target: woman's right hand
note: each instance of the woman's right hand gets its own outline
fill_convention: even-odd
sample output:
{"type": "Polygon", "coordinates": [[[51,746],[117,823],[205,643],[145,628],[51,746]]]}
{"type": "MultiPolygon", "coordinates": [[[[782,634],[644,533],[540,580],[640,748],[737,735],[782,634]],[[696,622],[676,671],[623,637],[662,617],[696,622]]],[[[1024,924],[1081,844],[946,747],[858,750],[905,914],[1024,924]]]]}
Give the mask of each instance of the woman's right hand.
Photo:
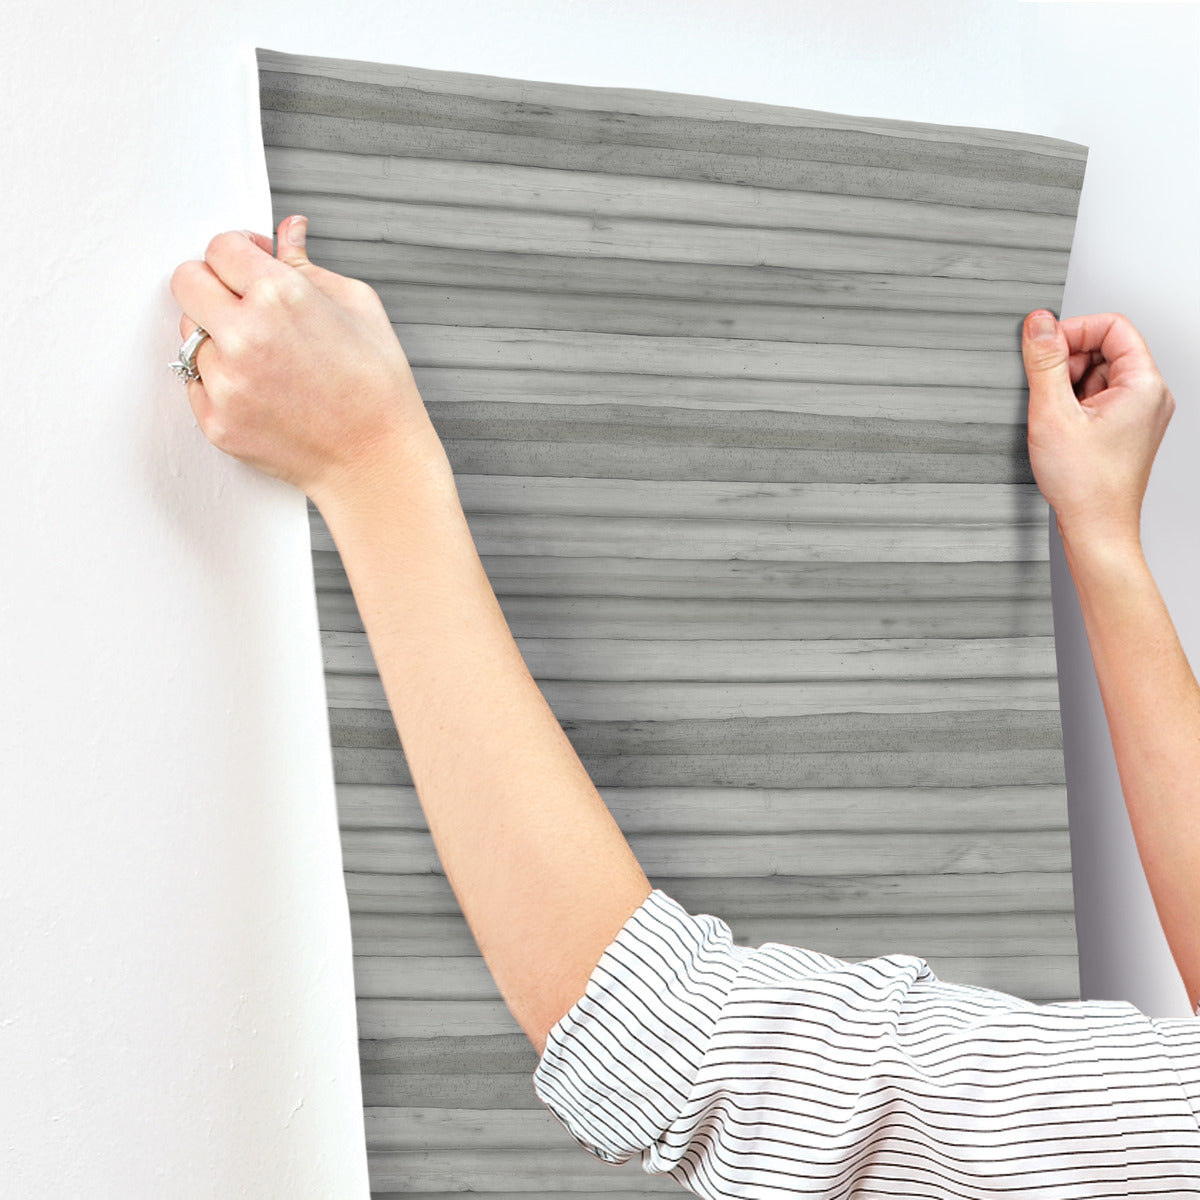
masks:
{"type": "Polygon", "coordinates": [[[1029,314],[1024,322],[1022,351],[1029,386],[1028,453],[1037,484],[1056,515],[1059,532],[1065,540],[1092,538],[1140,541],[1141,507],[1154,458],[1176,405],[1139,332],[1124,315],[1109,313],[1074,317],[1058,322],[1044,309],[1029,314]]]}

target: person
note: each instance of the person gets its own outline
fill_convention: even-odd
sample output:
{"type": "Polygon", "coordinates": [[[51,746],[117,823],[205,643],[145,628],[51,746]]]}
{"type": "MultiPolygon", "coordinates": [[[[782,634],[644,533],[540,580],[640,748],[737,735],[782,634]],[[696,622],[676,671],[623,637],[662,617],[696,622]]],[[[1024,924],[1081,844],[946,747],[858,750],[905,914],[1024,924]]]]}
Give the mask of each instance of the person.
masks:
{"type": "MultiPolygon", "coordinates": [[[[281,221],[277,237],[226,231],[170,277],[186,343],[178,363],[199,428],[217,448],[306,492],[324,517],[345,565],[433,841],[467,923],[504,1001],[538,1053],[534,1091],[580,1146],[607,1163],[633,1158],[701,1196],[1108,1196],[1200,1194],[1200,1020],[1147,1018],[1126,1001],[1075,1001],[1040,1005],[996,991],[939,980],[921,957],[895,953],[856,963],[786,945],[735,946],[725,921],[690,912],[649,882],[524,663],[473,544],[448,461],[379,297],[367,283],[330,272],[307,259],[304,217],[281,221]]],[[[1029,385],[1028,448],[1035,480],[1054,512],[1079,597],[1134,833],[1161,922],[1193,1008],[1200,998],[1200,692],[1140,548],[1140,511],[1151,465],[1176,404],[1141,337],[1127,318],[1110,312],[1058,320],[1042,309],[1025,318],[1021,345],[1029,385]]]]}

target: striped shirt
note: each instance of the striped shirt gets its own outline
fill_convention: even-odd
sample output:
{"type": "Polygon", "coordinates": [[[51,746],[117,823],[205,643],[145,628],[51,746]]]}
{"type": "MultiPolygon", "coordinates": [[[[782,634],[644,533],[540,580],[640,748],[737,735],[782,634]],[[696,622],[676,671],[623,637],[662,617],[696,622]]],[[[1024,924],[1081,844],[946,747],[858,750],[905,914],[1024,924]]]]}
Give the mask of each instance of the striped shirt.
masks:
{"type": "Polygon", "coordinates": [[[1003,992],[941,981],[922,958],[898,952],[855,963],[772,941],[755,948],[735,945],[728,924],[709,914],[693,915],[657,887],[624,924],[589,976],[585,993],[552,1028],[532,1079],[537,1096],[580,1145],[605,1163],[622,1164],[637,1154],[647,1174],[665,1174],[700,1197],[966,1197],[993,1200],[1200,1195],[1200,1019],[1149,1019],[1130,1002],[1093,1000],[1037,1004],[1003,992]]]}

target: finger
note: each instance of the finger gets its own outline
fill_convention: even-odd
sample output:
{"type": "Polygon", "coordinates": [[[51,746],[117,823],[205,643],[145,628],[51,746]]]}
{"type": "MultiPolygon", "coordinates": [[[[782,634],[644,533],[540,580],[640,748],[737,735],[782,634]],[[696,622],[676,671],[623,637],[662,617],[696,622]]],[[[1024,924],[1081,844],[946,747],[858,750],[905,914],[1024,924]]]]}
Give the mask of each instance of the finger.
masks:
{"type": "MultiPolygon", "coordinates": [[[[206,355],[211,366],[212,340],[211,336],[202,341],[192,360],[201,376],[200,380],[186,379],[185,383],[189,404],[202,430],[212,409],[212,400],[203,382],[206,355]]],[[[198,325],[185,312],[180,321],[180,338],[185,342],[198,325]]]]}
{"type": "Polygon", "coordinates": [[[1098,352],[1080,352],[1070,354],[1068,362],[1070,377],[1073,384],[1078,383],[1085,373],[1099,358],[1098,352]]]}
{"type": "Polygon", "coordinates": [[[1078,394],[1081,400],[1089,399],[1109,386],[1109,365],[1102,362],[1092,367],[1084,377],[1078,394]]]}
{"type": "Polygon", "coordinates": [[[1061,323],[1071,352],[1096,352],[1111,364],[1124,359],[1127,365],[1154,364],[1148,346],[1137,329],[1122,313],[1100,313],[1069,318],[1061,323]]]}
{"type": "Polygon", "coordinates": [[[283,219],[278,228],[278,256],[279,260],[292,266],[302,266],[309,265],[306,247],[307,218],[301,215],[293,215],[283,219]]]}
{"type": "Polygon", "coordinates": [[[1083,351],[1071,354],[1069,360],[1069,368],[1073,382],[1078,382],[1090,368],[1106,361],[1103,354],[1099,349],[1089,351],[1083,351]]]}
{"type": "Polygon", "coordinates": [[[1042,406],[1061,405],[1066,398],[1075,407],[1076,401],[1069,369],[1069,351],[1067,341],[1059,324],[1049,312],[1043,309],[1034,311],[1027,316],[1023,326],[1022,353],[1029,385],[1030,396],[1029,403],[1031,412],[1042,406]]]}
{"type": "Polygon", "coordinates": [[[177,267],[171,277],[170,286],[171,292],[184,312],[213,335],[225,327],[233,317],[237,306],[237,298],[204,262],[188,260],[177,267]]]}
{"type": "Polygon", "coordinates": [[[268,255],[274,255],[274,243],[271,235],[266,235],[243,229],[242,233],[248,237],[268,255]]]}
{"type": "Polygon", "coordinates": [[[281,267],[269,251],[250,234],[240,231],[232,231],[216,235],[210,242],[205,253],[205,261],[225,286],[237,296],[244,296],[254,281],[268,275],[280,273],[281,267]]]}
{"type": "Polygon", "coordinates": [[[361,308],[364,302],[359,281],[341,275],[312,263],[307,256],[306,236],[307,232],[307,218],[300,215],[291,215],[279,223],[277,240],[279,261],[301,270],[305,277],[326,295],[342,304],[355,309],[361,308]]]}
{"type": "MultiPolygon", "coordinates": [[[[202,340],[192,359],[198,371],[203,375],[203,369],[202,362],[206,354],[211,358],[214,340],[210,332],[209,337],[202,340]]],[[[182,345],[198,326],[196,321],[184,313],[181,317],[179,325],[182,345]]]]}

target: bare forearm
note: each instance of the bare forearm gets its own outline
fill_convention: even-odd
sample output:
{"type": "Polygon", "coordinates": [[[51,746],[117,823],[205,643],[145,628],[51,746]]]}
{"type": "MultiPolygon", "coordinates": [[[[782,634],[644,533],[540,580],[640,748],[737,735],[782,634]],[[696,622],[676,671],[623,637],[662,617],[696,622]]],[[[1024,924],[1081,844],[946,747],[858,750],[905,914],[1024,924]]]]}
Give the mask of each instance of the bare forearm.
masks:
{"type": "Polygon", "coordinates": [[[445,455],[430,428],[428,470],[388,469],[386,458],[371,479],[319,503],[349,577],[433,841],[459,904],[501,995],[540,1055],[549,1028],[579,998],[603,950],[652,888],[520,655],[476,551],[445,455]]]}
{"type": "Polygon", "coordinates": [[[1136,538],[1072,537],[1064,532],[1064,545],[1080,601],[1130,820],[1157,912],[1194,1010],[1200,996],[1200,689],[1136,538]]]}

